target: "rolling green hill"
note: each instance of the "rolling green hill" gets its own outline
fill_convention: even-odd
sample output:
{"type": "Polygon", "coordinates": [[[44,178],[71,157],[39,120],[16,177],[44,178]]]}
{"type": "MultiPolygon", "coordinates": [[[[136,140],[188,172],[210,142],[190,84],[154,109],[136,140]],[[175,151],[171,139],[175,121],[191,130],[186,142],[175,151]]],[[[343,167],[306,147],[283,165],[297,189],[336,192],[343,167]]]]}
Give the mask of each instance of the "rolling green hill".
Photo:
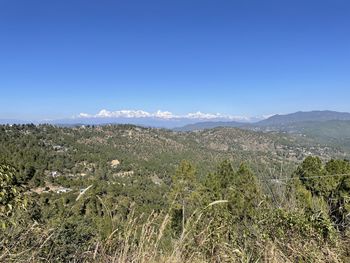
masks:
{"type": "Polygon", "coordinates": [[[181,160],[186,159],[196,164],[201,172],[206,173],[218,162],[227,159],[239,164],[243,161],[250,162],[253,168],[259,164],[278,166],[282,163],[294,165],[310,154],[320,156],[325,159],[348,156],[338,147],[328,147],[305,137],[282,134],[257,132],[233,128],[218,128],[195,132],[178,132],[162,129],[145,128],[128,125],[114,125],[67,128],[44,125],[37,126],[31,125],[0,126],[0,161],[12,164],[17,167],[24,173],[33,165],[37,179],[43,178],[44,174],[54,171],[58,171],[62,174],[93,174],[87,171],[87,164],[100,174],[105,173],[110,176],[117,172],[108,164],[113,160],[117,159],[121,163],[117,170],[132,170],[138,173],[150,175],[155,174],[159,177],[166,180],[181,160]]]}
{"type": "Polygon", "coordinates": [[[298,134],[303,135],[316,141],[320,143],[332,146],[341,147],[349,152],[350,146],[350,121],[334,120],[328,121],[313,121],[292,123],[283,125],[273,126],[268,126],[261,129],[267,131],[272,131],[286,132],[292,134],[298,134]]]}

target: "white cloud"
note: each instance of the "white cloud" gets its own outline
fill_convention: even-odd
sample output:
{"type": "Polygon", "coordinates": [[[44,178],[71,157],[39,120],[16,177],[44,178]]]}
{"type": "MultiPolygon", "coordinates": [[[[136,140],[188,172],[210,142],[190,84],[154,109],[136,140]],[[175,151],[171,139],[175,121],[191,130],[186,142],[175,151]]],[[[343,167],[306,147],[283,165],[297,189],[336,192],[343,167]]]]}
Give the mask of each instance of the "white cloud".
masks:
{"type": "Polygon", "coordinates": [[[168,111],[161,111],[159,110],[155,113],[150,115],[153,115],[153,117],[165,119],[170,119],[179,117],[175,115],[168,111]]]}
{"type": "Polygon", "coordinates": [[[84,113],[80,113],[78,117],[81,118],[140,118],[151,117],[153,116],[149,113],[141,110],[126,110],[114,111],[110,111],[103,109],[98,113],[93,115],[91,114],[84,113]]]}
{"type": "Polygon", "coordinates": [[[191,119],[214,119],[223,118],[224,116],[218,113],[214,114],[208,113],[203,113],[199,111],[194,113],[189,113],[184,117],[191,119]]]}
{"type": "Polygon", "coordinates": [[[252,121],[258,117],[254,117],[231,115],[226,115],[218,113],[203,113],[199,111],[198,112],[190,113],[183,115],[178,115],[171,113],[173,112],[159,110],[153,113],[140,110],[125,110],[111,111],[104,109],[95,114],[81,113],[75,118],[153,118],[166,120],[179,119],[185,119],[208,120],[226,120],[247,122],[252,121]]]}
{"type": "Polygon", "coordinates": [[[91,116],[88,114],[84,113],[80,113],[78,117],[83,118],[88,118],[91,116]]]}

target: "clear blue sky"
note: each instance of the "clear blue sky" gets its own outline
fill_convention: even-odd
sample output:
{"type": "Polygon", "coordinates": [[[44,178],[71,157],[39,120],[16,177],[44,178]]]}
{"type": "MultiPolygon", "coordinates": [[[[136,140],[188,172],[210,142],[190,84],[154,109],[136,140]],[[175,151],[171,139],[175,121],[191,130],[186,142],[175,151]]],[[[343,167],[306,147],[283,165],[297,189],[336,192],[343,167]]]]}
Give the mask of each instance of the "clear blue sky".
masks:
{"type": "Polygon", "coordinates": [[[254,1],[244,0],[165,0],[153,1],[63,0],[55,1],[41,0],[0,0],[0,118],[59,118],[75,115],[81,112],[95,113],[100,110],[139,109],[149,111],[166,110],[179,114],[197,111],[244,115],[256,115],[293,112],[299,110],[326,109],[350,112],[350,1],[346,0],[258,0],[254,1]]]}

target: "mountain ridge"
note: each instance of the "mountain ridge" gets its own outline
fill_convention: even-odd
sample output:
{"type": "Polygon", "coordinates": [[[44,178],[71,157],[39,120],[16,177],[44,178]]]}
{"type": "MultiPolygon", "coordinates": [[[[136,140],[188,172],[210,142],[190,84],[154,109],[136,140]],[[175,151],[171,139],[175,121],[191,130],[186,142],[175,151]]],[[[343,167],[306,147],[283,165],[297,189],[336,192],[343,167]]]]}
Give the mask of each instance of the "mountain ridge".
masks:
{"type": "Polygon", "coordinates": [[[283,126],[295,123],[310,122],[323,122],[335,120],[344,121],[350,121],[350,113],[345,112],[341,112],[326,110],[324,111],[317,110],[313,111],[299,111],[294,113],[286,114],[281,115],[279,114],[274,115],[264,120],[256,122],[249,123],[237,122],[200,122],[183,126],[174,130],[187,131],[207,129],[211,129],[217,127],[236,127],[250,129],[257,129],[269,127],[275,130],[279,130],[283,126]]]}
{"type": "Polygon", "coordinates": [[[47,123],[49,124],[66,126],[79,125],[96,125],[119,124],[127,124],[138,125],[146,127],[166,128],[178,131],[188,131],[210,129],[218,127],[235,127],[249,129],[271,128],[279,131],[281,127],[295,123],[308,122],[322,122],[334,120],[346,121],[350,120],[350,113],[346,112],[341,112],[326,110],[316,110],[314,111],[302,111],[286,114],[277,114],[265,119],[258,121],[255,119],[249,122],[245,121],[238,121],[222,119],[209,120],[195,119],[168,119],[146,118],[78,118],[49,120],[35,120],[0,119],[0,124],[24,124],[28,123],[41,124],[47,123]]]}
{"type": "Polygon", "coordinates": [[[327,110],[323,111],[300,111],[293,113],[281,115],[278,114],[274,115],[267,119],[258,122],[257,124],[261,126],[274,125],[282,125],[286,124],[302,122],[311,121],[318,121],[323,122],[321,121],[340,120],[350,120],[350,113],[346,112],[340,112],[327,110]]]}

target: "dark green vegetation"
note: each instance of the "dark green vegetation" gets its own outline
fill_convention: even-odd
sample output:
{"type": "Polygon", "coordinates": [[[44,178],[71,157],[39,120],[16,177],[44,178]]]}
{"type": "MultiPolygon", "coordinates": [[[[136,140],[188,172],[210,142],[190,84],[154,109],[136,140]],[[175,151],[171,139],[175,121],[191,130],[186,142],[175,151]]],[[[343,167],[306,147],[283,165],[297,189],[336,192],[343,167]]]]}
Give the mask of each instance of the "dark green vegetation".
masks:
{"type": "Polygon", "coordinates": [[[262,133],[232,128],[219,128],[205,131],[184,133],[158,129],[142,128],[128,125],[67,128],[60,128],[48,125],[16,125],[0,127],[0,217],[1,221],[0,262],[233,262],[346,262],[350,260],[348,252],[350,223],[350,163],[345,160],[349,154],[343,148],[327,146],[309,137],[271,133],[262,133]]]}

